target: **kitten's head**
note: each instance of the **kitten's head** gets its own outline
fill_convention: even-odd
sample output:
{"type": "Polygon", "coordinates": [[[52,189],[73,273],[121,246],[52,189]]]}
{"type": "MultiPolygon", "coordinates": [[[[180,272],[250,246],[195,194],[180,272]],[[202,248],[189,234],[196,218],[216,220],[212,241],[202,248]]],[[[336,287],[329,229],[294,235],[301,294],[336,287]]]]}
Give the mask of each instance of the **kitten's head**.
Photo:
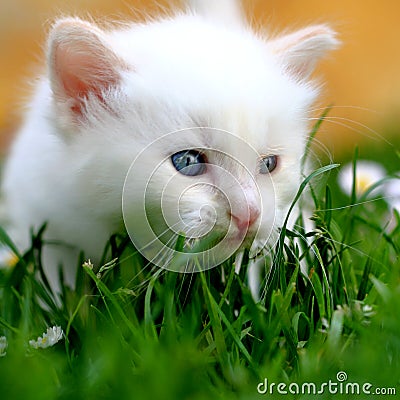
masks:
{"type": "Polygon", "coordinates": [[[301,173],[301,161],[306,141],[308,109],[317,95],[317,89],[309,83],[309,77],[317,61],[329,50],[337,45],[334,33],[324,25],[313,26],[275,39],[265,39],[242,23],[229,23],[190,12],[144,25],[135,25],[105,32],[92,24],[76,19],[62,20],[54,26],[49,43],[49,71],[56,121],[66,138],[65,142],[77,164],[77,179],[94,193],[101,217],[118,218],[123,193],[123,210],[127,229],[137,247],[144,250],[144,255],[155,263],[168,267],[172,258],[176,256],[174,249],[201,253],[202,267],[209,268],[245,246],[257,252],[272,242],[277,229],[281,226],[298,187],[301,173]],[[184,244],[175,243],[180,234],[185,237],[184,244]]]}

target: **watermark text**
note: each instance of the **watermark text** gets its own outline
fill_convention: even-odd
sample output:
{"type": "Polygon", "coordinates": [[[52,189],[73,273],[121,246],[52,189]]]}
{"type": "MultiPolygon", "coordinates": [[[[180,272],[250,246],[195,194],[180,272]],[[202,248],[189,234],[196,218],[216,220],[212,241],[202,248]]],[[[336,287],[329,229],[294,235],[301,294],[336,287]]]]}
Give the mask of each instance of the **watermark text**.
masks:
{"type": "Polygon", "coordinates": [[[397,395],[395,387],[374,387],[374,385],[369,382],[365,382],[361,383],[348,381],[347,372],[341,371],[336,374],[336,379],[331,379],[326,382],[318,383],[309,382],[299,383],[295,382],[289,383],[281,382],[277,383],[268,381],[268,377],[257,385],[257,392],[262,395],[277,394],[285,395],[290,394],[315,395],[319,395],[328,393],[334,395],[338,394],[343,395],[389,395],[393,396],[397,395]]]}

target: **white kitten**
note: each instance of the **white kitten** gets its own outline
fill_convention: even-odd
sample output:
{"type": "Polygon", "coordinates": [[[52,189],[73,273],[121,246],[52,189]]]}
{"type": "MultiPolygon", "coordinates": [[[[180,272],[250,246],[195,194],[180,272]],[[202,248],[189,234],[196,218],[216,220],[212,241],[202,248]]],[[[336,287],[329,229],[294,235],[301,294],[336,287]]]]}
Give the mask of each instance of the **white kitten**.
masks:
{"type": "Polygon", "coordinates": [[[168,268],[172,251],[146,246],[169,227],[164,243],[174,248],[172,231],[183,232],[187,238],[217,236],[223,244],[212,254],[207,254],[206,269],[246,246],[257,252],[269,245],[283,221],[300,182],[300,163],[306,141],[308,109],[317,96],[317,88],[309,82],[309,77],[317,61],[337,45],[334,32],[325,25],[312,26],[285,36],[271,39],[253,31],[242,18],[238,4],[233,1],[195,1],[189,11],[143,24],[132,24],[113,30],[103,30],[94,24],[75,18],[63,19],[55,23],[49,35],[47,55],[47,74],[41,78],[5,170],[3,191],[12,237],[23,250],[29,245],[29,228],[38,229],[44,222],[48,223],[44,238],[65,243],[45,246],[44,264],[51,281],[55,283],[59,262],[63,263],[68,283],[73,282],[78,251],[83,249],[87,257],[98,260],[110,235],[127,229],[134,242],[149,259],[168,268]],[[126,227],[121,206],[122,196],[126,227]]]}

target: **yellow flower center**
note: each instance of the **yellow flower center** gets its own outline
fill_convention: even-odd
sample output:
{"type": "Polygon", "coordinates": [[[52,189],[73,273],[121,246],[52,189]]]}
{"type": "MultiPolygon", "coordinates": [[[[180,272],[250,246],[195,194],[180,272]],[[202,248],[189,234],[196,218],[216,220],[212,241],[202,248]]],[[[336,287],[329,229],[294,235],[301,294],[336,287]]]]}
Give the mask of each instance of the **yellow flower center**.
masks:
{"type": "Polygon", "coordinates": [[[18,256],[13,253],[9,253],[11,254],[7,254],[7,259],[5,261],[7,267],[12,268],[17,264],[19,260],[18,256]]]}
{"type": "Polygon", "coordinates": [[[372,182],[369,176],[365,175],[360,175],[362,176],[357,176],[356,186],[356,190],[357,194],[361,194],[363,193],[371,186],[372,182]]]}

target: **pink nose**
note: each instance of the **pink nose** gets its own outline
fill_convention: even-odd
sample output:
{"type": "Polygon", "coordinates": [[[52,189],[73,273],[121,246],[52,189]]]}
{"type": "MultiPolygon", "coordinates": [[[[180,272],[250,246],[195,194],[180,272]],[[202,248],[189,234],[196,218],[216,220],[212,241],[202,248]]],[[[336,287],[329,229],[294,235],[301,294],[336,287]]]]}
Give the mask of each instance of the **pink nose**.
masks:
{"type": "Polygon", "coordinates": [[[257,219],[260,213],[258,209],[256,208],[249,208],[246,213],[234,215],[234,214],[229,213],[232,219],[237,227],[241,232],[248,229],[257,219]]]}

